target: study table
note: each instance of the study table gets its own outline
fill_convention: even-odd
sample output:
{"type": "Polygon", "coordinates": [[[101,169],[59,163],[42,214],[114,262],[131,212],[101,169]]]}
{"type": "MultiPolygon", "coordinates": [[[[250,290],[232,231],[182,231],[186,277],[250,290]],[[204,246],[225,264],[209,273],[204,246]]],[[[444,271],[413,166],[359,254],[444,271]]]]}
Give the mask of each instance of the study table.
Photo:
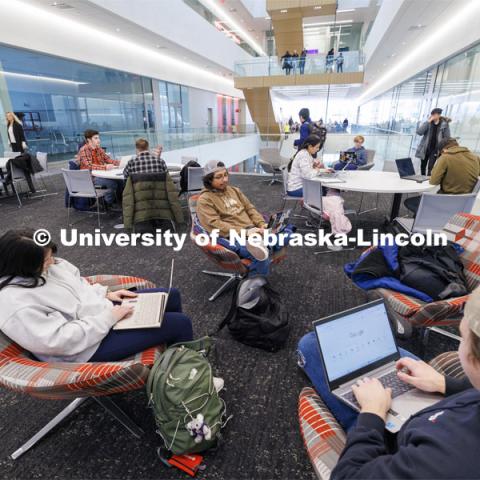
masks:
{"type": "Polygon", "coordinates": [[[393,200],[390,215],[387,221],[391,222],[399,215],[399,211],[403,194],[414,193],[420,194],[434,190],[439,187],[430,184],[428,181],[420,183],[410,180],[405,180],[400,178],[398,173],[394,172],[388,172],[369,170],[371,171],[363,171],[355,170],[353,171],[345,171],[339,172],[337,177],[331,178],[314,177],[313,180],[321,182],[323,186],[334,188],[339,190],[368,193],[374,193],[393,194],[393,200]]]}
{"type": "MultiPolygon", "coordinates": [[[[92,176],[100,178],[116,180],[123,180],[123,172],[124,168],[114,168],[116,169],[104,170],[92,170],[92,176]]],[[[182,169],[183,165],[175,163],[170,163],[172,164],[167,164],[168,171],[172,174],[176,174],[182,169]]]]}

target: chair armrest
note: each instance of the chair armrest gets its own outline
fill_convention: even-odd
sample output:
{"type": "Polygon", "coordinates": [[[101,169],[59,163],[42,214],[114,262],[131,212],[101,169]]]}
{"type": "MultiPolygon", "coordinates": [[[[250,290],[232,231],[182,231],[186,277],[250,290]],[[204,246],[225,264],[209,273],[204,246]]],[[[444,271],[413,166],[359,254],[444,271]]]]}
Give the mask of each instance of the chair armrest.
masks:
{"type": "Polygon", "coordinates": [[[56,362],[49,363],[37,361],[24,356],[11,357],[4,355],[0,357],[0,385],[10,390],[21,393],[25,393],[38,398],[49,399],[72,399],[80,397],[102,396],[134,390],[141,388],[145,383],[151,367],[165,349],[164,345],[148,349],[122,361],[114,362],[90,362],[86,363],[56,362]]]}
{"type": "Polygon", "coordinates": [[[463,311],[465,304],[469,298],[469,295],[462,296],[425,304],[422,308],[415,312],[410,318],[411,324],[419,324],[423,326],[427,326],[440,323],[445,324],[450,324],[453,322],[460,321],[463,315],[463,311]]]}
{"type": "Polygon", "coordinates": [[[466,375],[464,372],[459,359],[458,352],[444,352],[433,359],[429,363],[433,368],[443,375],[455,378],[460,378],[466,375]]]}
{"type": "Polygon", "coordinates": [[[301,390],[299,398],[299,419],[301,434],[311,462],[317,476],[321,480],[330,478],[331,472],[336,465],[339,457],[346,443],[346,434],[321,399],[316,393],[314,389],[308,387],[301,390]]]}
{"type": "Polygon", "coordinates": [[[119,275],[93,275],[95,276],[83,277],[91,284],[98,283],[109,288],[110,291],[114,291],[124,289],[130,290],[134,289],[136,290],[156,288],[154,283],[139,277],[119,275]]]}

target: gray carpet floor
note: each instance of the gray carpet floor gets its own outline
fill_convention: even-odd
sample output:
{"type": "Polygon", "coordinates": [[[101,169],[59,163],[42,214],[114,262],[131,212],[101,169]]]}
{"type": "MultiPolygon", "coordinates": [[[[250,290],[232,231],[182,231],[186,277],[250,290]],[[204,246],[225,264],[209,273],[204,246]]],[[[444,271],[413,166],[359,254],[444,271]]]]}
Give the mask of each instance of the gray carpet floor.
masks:
{"type": "MultiPolygon", "coordinates": [[[[300,437],[297,415],[298,393],[310,382],[297,368],[295,351],[299,339],[310,330],[312,320],[367,302],[367,295],[352,284],[343,274],[343,265],[359,256],[361,249],[313,256],[314,248],[290,248],[286,262],[274,268],[270,279],[273,286],[281,292],[290,313],[291,333],[286,348],[274,354],[248,347],[233,341],[225,330],[217,340],[218,359],[215,373],[225,379],[224,399],[233,418],[224,432],[224,443],[220,449],[205,455],[206,469],[197,478],[222,479],[313,479],[314,475],[300,437]]],[[[117,401],[146,432],[141,441],[134,438],[93,402],[87,402],[32,450],[16,461],[10,460],[9,455],[65,406],[67,402],[39,400],[0,389],[0,478],[97,479],[163,479],[186,478],[186,474],[165,467],[156,456],[156,449],[161,443],[155,429],[144,391],[117,396],[117,401]]],[[[183,250],[177,253],[166,247],[100,247],[60,247],[58,255],[78,266],[83,275],[102,273],[137,275],[147,278],[162,286],[167,283],[171,257],[176,259],[174,285],[181,290],[184,310],[192,319],[196,338],[204,335],[220,321],[227,311],[231,297],[229,292],[213,303],[206,299],[220,284],[220,280],[202,274],[201,270],[213,266],[201,251],[188,240],[183,250]]],[[[66,211],[63,204],[63,186],[60,176],[52,176],[47,180],[50,190],[58,192],[55,196],[25,200],[24,207],[19,210],[14,199],[0,197],[0,234],[11,228],[47,228],[58,241],[60,228],[66,227],[66,211]]],[[[263,212],[276,211],[281,207],[281,185],[269,186],[256,176],[231,176],[233,184],[239,185],[256,206],[263,212]]],[[[379,209],[353,219],[354,227],[369,230],[382,224],[391,202],[391,196],[380,196],[379,209]]],[[[442,351],[456,349],[456,343],[432,334],[426,353],[427,360],[442,351]]],[[[114,232],[113,225],[120,222],[119,214],[102,217],[105,232],[114,232]]],[[[93,231],[97,219],[91,215],[76,226],[80,231],[93,231]]],[[[346,208],[356,208],[360,200],[359,194],[346,194],[346,208]]],[[[399,343],[417,353],[418,343],[413,340],[399,343]]],[[[365,206],[373,206],[376,197],[368,195],[365,206]]]]}

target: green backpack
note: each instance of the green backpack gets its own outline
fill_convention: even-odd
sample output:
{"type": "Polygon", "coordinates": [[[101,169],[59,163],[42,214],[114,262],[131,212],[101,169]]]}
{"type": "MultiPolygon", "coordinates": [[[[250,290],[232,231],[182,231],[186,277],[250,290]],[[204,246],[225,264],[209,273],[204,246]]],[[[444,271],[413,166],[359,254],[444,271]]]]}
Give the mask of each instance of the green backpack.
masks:
{"type": "Polygon", "coordinates": [[[213,346],[210,337],[204,337],[198,340],[170,346],[153,365],[147,381],[147,392],[149,403],[153,408],[156,424],[158,428],[157,432],[162,438],[166,449],[177,455],[200,452],[215,446],[221,430],[229,419],[225,420],[226,414],[226,406],[214,387],[212,368],[206,357],[213,346]]]}

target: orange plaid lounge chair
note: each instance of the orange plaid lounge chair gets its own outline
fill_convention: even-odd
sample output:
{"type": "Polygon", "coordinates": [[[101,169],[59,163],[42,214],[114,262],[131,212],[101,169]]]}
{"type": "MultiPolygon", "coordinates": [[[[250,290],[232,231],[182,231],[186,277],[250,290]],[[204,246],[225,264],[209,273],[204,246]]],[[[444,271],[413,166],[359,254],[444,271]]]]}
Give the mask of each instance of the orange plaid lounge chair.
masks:
{"type": "MultiPolygon", "coordinates": [[[[325,404],[313,388],[307,387],[302,389],[299,398],[299,405],[298,409],[300,429],[304,444],[317,477],[322,480],[328,480],[346,443],[347,436],[325,404]]],[[[438,356],[429,363],[442,374],[456,378],[464,376],[457,352],[447,352],[438,356]]]]}
{"type": "MultiPolygon", "coordinates": [[[[211,260],[221,268],[227,271],[221,272],[203,270],[202,273],[219,277],[226,277],[227,281],[214,293],[209,297],[209,301],[213,301],[234,285],[236,281],[247,275],[249,270],[248,268],[251,263],[250,259],[242,259],[234,252],[220,245],[209,245],[199,247],[207,256],[211,260]]],[[[189,207],[191,218],[191,225],[190,237],[196,245],[195,238],[199,231],[198,222],[196,218],[196,206],[200,194],[189,196],[189,207]]],[[[279,264],[286,256],[286,246],[272,255],[272,264],[279,264]]]]}
{"type": "MultiPolygon", "coordinates": [[[[89,398],[93,399],[130,431],[134,435],[139,438],[143,432],[114,402],[109,396],[115,394],[139,389],[145,384],[150,368],[162,352],[162,348],[152,348],[119,362],[85,363],[48,363],[34,360],[31,355],[0,332],[0,386],[15,392],[27,394],[38,398],[47,400],[68,399],[73,401],[44,427],[11,455],[11,459],[16,459],[32,447],[57,425],[89,398]]],[[[153,283],[137,277],[113,275],[100,275],[86,278],[90,283],[99,283],[109,287],[111,291],[122,289],[135,289],[156,288],[153,283]]]]}
{"type": "MultiPolygon", "coordinates": [[[[444,330],[431,327],[458,325],[462,317],[464,306],[470,295],[428,303],[423,302],[413,297],[383,288],[375,290],[384,299],[391,318],[400,324],[400,328],[404,329],[404,336],[410,336],[413,327],[424,328],[424,344],[427,339],[430,330],[445,334],[444,330]]],[[[480,216],[464,213],[460,213],[453,216],[445,226],[443,230],[449,239],[461,245],[465,250],[460,256],[463,264],[469,292],[473,291],[480,283],[480,216]]]]}

